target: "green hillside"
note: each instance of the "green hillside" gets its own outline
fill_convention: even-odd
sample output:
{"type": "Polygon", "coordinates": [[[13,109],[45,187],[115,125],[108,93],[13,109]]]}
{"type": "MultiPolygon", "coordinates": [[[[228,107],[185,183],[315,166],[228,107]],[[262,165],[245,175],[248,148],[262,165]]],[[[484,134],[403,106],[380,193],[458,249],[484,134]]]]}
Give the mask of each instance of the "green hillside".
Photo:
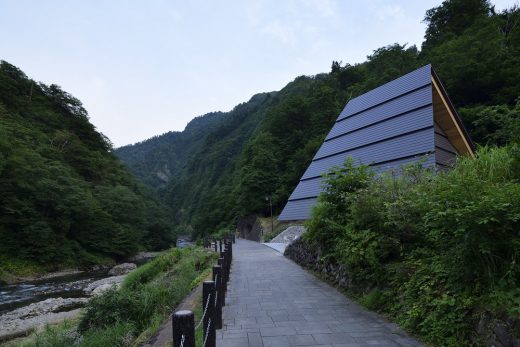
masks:
{"type": "Polygon", "coordinates": [[[4,274],[17,269],[18,263],[40,265],[79,265],[97,262],[109,258],[120,258],[144,248],[158,249],[169,246],[174,239],[167,209],[152,197],[143,186],[139,184],[112,153],[110,141],[97,131],[89,121],[87,112],[82,106],[81,102],[55,85],[47,85],[35,82],[14,66],[2,60],[0,64],[0,262],[4,274]]]}
{"type": "Polygon", "coordinates": [[[349,99],[430,62],[441,78],[475,142],[481,144],[503,145],[520,136],[520,115],[514,106],[520,94],[520,10],[516,7],[498,14],[486,0],[467,1],[451,0],[436,8],[426,11],[427,30],[421,51],[414,46],[394,44],[375,50],[364,63],[352,65],[334,61],[330,73],[313,76],[300,76],[277,93],[258,95],[228,113],[211,114],[197,118],[181,133],[170,133],[130,146],[123,147],[115,152],[137,176],[159,191],[162,198],[175,212],[176,223],[184,230],[193,228],[196,235],[232,225],[238,218],[249,214],[266,212],[265,196],[272,195],[275,211],[280,211],[312,157],[339,113],[349,99]],[[165,166],[169,168],[168,181],[159,182],[157,177],[165,166]],[[190,135],[194,128],[200,129],[198,137],[190,135]]]}

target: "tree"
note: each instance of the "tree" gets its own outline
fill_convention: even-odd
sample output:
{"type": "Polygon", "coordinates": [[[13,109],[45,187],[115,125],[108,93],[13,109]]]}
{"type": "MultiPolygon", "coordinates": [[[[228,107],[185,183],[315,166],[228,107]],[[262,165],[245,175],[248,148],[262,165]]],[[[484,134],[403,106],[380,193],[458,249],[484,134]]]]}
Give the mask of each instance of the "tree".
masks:
{"type": "Polygon", "coordinates": [[[445,0],[440,6],[427,10],[424,21],[427,25],[425,36],[425,41],[423,42],[422,49],[427,50],[445,41],[462,34],[468,28],[481,18],[484,18],[494,13],[494,9],[490,4],[489,0],[445,0]]]}

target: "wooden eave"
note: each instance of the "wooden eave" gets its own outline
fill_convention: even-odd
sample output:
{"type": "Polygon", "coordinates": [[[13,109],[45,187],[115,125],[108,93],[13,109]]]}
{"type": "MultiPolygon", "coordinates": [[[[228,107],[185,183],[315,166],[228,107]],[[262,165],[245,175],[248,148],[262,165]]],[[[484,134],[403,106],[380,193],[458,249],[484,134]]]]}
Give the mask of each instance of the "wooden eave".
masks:
{"type": "Polygon", "coordinates": [[[433,104],[434,120],[442,129],[450,142],[460,155],[465,155],[474,157],[474,147],[468,135],[444,89],[432,69],[432,92],[433,104]]]}

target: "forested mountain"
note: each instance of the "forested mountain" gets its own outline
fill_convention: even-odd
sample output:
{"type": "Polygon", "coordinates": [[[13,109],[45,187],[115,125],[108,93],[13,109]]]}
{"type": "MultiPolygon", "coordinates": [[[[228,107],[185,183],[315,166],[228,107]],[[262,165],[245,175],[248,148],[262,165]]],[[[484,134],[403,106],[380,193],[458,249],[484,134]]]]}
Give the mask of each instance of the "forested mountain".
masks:
{"type": "Polygon", "coordinates": [[[111,144],[107,138],[98,132],[88,119],[88,115],[81,102],[55,85],[47,85],[33,81],[17,68],[2,60],[0,66],[0,241],[0,274],[18,260],[38,264],[80,265],[128,255],[142,248],[160,249],[169,246],[175,239],[172,229],[167,208],[153,198],[144,186],[137,181],[111,152],[111,144]]]}
{"type": "Polygon", "coordinates": [[[183,229],[193,229],[196,234],[211,232],[219,228],[231,226],[237,218],[254,213],[263,213],[267,207],[265,197],[271,194],[276,212],[281,209],[339,113],[349,99],[431,62],[440,77],[476,143],[502,145],[520,138],[520,108],[517,102],[520,92],[520,10],[516,7],[497,14],[488,0],[447,0],[438,7],[426,11],[425,20],[427,27],[425,39],[420,50],[414,46],[394,44],[375,50],[364,63],[352,65],[334,61],[330,73],[298,77],[279,92],[258,95],[228,113],[210,114],[197,119],[181,133],[171,133],[131,146],[116,150],[116,154],[142,179],[157,189],[163,201],[173,209],[176,223],[183,229]],[[166,166],[169,170],[167,184],[159,184],[157,177],[166,166]],[[198,123],[203,127],[197,136],[188,135],[190,129],[198,123]]]}
{"type": "Polygon", "coordinates": [[[134,175],[141,178],[144,182],[154,187],[163,187],[169,181],[171,174],[179,171],[190,156],[193,153],[200,147],[205,137],[212,129],[213,125],[218,123],[224,115],[221,111],[204,115],[196,118],[191,121],[183,132],[169,132],[138,143],[134,145],[124,146],[117,149],[117,156],[126,163],[134,175]]]}

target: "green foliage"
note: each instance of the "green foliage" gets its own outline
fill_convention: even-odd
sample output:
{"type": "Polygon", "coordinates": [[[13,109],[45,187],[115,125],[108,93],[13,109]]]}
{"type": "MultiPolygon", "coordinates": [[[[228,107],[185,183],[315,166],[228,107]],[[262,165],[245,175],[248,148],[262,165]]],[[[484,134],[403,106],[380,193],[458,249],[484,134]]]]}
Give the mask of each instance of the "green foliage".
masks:
{"type": "Polygon", "coordinates": [[[40,330],[34,333],[26,339],[20,341],[18,340],[10,341],[1,345],[8,347],[72,347],[79,346],[79,342],[77,341],[76,326],[76,321],[72,320],[64,320],[61,324],[47,325],[40,330]]]}
{"type": "Polygon", "coordinates": [[[386,298],[387,293],[377,288],[375,288],[363,296],[360,300],[361,304],[371,310],[382,310],[385,304],[388,300],[388,298],[386,298]]]}
{"type": "Polygon", "coordinates": [[[479,106],[472,108],[464,108],[460,110],[460,115],[467,125],[474,141],[481,144],[496,145],[502,146],[511,143],[520,141],[520,98],[514,107],[510,107],[506,105],[492,106],[479,106]]]}
{"type": "Polygon", "coordinates": [[[175,250],[162,255],[154,260],[143,265],[139,267],[135,270],[128,274],[123,283],[123,287],[130,289],[135,289],[144,284],[148,282],[159,274],[164,272],[178,262],[184,251],[179,250],[175,250]]]}
{"type": "Polygon", "coordinates": [[[427,10],[425,16],[424,21],[427,25],[425,40],[423,44],[423,49],[427,49],[449,39],[462,34],[465,30],[479,20],[484,18],[492,13],[492,9],[489,0],[446,0],[440,6],[427,10]]]}
{"type": "Polygon", "coordinates": [[[360,299],[367,307],[380,309],[393,315],[404,326],[420,334],[426,341],[439,345],[454,345],[467,344],[478,312],[484,310],[505,314],[512,318],[519,318],[518,311],[520,276],[520,182],[517,168],[519,157],[518,144],[501,148],[481,147],[474,158],[459,158],[453,170],[436,174],[423,170],[420,164],[402,168],[398,176],[394,173],[372,177],[365,167],[354,167],[350,159],[343,168],[333,169],[327,177],[327,188],[314,208],[312,218],[307,224],[306,240],[321,248],[323,255],[345,265],[351,278],[359,289],[373,288],[360,299]]]}
{"type": "Polygon", "coordinates": [[[188,248],[183,250],[175,249],[138,268],[128,275],[120,289],[112,288],[102,295],[94,298],[89,302],[79,324],[78,329],[86,340],[90,339],[100,341],[98,345],[113,345],[113,341],[122,341],[133,342],[136,337],[158,325],[189,292],[208,274],[208,270],[215,260],[216,255],[199,248],[188,248]]]}
{"type": "MultiPolygon", "coordinates": [[[[427,49],[423,50],[421,60],[432,64],[439,75],[451,98],[458,107],[481,105],[496,105],[505,104],[512,105],[520,94],[520,70],[517,68],[520,62],[520,32],[517,25],[520,19],[520,10],[516,7],[499,14],[489,15],[479,15],[472,26],[464,26],[464,31],[460,34],[451,34],[441,41],[427,49]]],[[[464,17],[472,12],[452,12],[448,14],[451,21],[464,23],[464,17]]],[[[478,0],[464,1],[445,1],[445,4],[456,3],[460,4],[485,3],[485,1],[478,0]]]]}
{"type": "Polygon", "coordinates": [[[345,224],[349,219],[347,212],[352,204],[353,193],[364,188],[368,185],[372,175],[365,165],[355,166],[352,158],[348,158],[343,167],[333,168],[325,176],[327,183],[325,187],[326,194],[320,195],[318,202],[312,212],[312,218],[307,222],[306,226],[311,231],[305,234],[305,237],[316,245],[324,245],[324,249],[332,249],[334,246],[339,235],[343,234],[345,224]],[[321,230],[324,232],[312,232],[315,230],[321,230]]]}
{"type": "MultiPolygon", "coordinates": [[[[175,240],[170,224],[167,210],[130,176],[127,171],[110,152],[111,144],[88,120],[88,115],[81,102],[55,85],[48,86],[35,83],[14,66],[2,61],[0,65],[0,239],[0,252],[7,257],[41,265],[60,266],[82,265],[103,257],[122,257],[135,252],[140,248],[165,249],[175,240]]],[[[3,273],[20,272],[17,267],[2,268],[3,273]]]]}
{"type": "Polygon", "coordinates": [[[131,346],[134,339],[134,329],[132,325],[127,323],[117,323],[103,329],[100,329],[87,332],[83,337],[80,346],[89,347],[104,347],[106,346],[123,347],[131,346]]]}

